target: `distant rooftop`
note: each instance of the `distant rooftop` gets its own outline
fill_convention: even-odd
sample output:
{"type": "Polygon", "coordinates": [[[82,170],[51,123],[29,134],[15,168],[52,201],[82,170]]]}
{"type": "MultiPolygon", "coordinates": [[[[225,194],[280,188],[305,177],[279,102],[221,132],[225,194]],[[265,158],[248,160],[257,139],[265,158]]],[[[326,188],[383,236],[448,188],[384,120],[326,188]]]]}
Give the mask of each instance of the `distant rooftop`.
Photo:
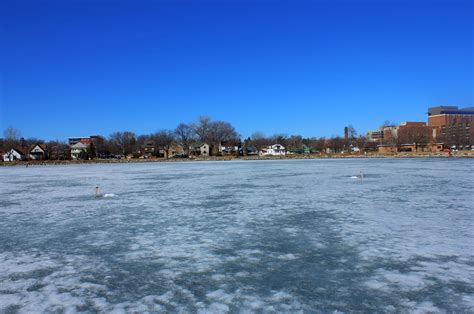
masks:
{"type": "Polygon", "coordinates": [[[401,122],[400,125],[401,126],[425,126],[426,124],[426,122],[416,122],[409,121],[405,122],[401,122]]]}
{"type": "Polygon", "coordinates": [[[458,107],[456,106],[438,106],[436,107],[430,107],[428,110],[428,116],[434,115],[447,114],[453,114],[474,115],[474,107],[469,107],[458,109],[458,107]]]}

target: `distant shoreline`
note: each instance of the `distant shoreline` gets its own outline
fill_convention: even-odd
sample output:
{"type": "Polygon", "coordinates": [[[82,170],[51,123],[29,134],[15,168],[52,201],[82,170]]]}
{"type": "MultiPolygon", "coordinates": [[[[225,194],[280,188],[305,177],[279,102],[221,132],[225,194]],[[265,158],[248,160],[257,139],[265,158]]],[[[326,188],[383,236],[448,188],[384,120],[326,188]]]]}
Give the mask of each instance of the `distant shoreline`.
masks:
{"type": "Polygon", "coordinates": [[[225,161],[248,160],[293,160],[316,159],[353,159],[390,158],[400,158],[404,159],[409,158],[474,158],[474,151],[470,152],[466,152],[454,153],[452,157],[450,157],[444,153],[408,153],[386,154],[370,154],[364,155],[346,154],[328,154],[318,155],[314,154],[308,155],[267,156],[263,157],[259,156],[241,156],[237,157],[229,156],[215,156],[207,157],[185,158],[176,158],[166,159],[162,158],[150,159],[141,159],[137,158],[131,159],[105,159],[83,160],[56,160],[34,161],[26,161],[0,162],[0,166],[20,166],[57,165],[97,164],[111,164],[134,163],[186,162],[201,161],[225,161]]]}

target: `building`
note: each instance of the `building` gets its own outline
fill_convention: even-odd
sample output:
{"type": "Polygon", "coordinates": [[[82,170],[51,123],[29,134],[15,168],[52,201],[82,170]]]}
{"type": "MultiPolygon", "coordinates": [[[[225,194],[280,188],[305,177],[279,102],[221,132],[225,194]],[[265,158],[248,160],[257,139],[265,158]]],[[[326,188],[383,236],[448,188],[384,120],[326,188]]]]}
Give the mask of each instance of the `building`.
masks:
{"type": "Polygon", "coordinates": [[[206,157],[210,156],[211,148],[209,144],[205,143],[204,143],[199,146],[199,151],[200,155],[206,157]]]}
{"type": "Polygon", "coordinates": [[[27,160],[28,149],[20,148],[13,148],[3,154],[3,161],[8,162],[18,161],[22,161],[27,160]]]}
{"type": "Polygon", "coordinates": [[[93,136],[85,137],[69,137],[68,140],[68,144],[71,146],[79,142],[84,143],[82,144],[90,145],[91,142],[99,140],[101,137],[97,135],[91,135],[93,136]]]}
{"type": "Polygon", "coordinates": [[[222,142],[221,144],[220,142],[218,149],[219,149],[219,153],[224,156],[227,155],[231,155],[236,156],[241,155],[242,151],[243,153],[242,149],[241,144],[239,144],[235,145],[235,143],[227,142],[222,142]]]}
{"type": "Polygon", "coordinates": [[[88,156],[87,156],[89,149],[89,145],[79,141],[75,144],[71,146],[71,150],[70,155],[71,153],[71,159],[74,160],[88,159],[88,156]]]}
{"type": "Polygon", "coordinates": [[[284,146],[280,144],[274,144],[260,150],[259,155],[262,156],[270,155],[275,156],[282,156],[286,155],[286,150],[284,146]]]}
{"type": "Polygon", "coordinates": [[[156,146],[154,141],[149,141],[144,144],[144,152],[143,156],[147,158],[152,157],[150,156],[155,156],[156,152],[156,146]]]}
{"type": "Polygon", "coordinates": [[[458,106],[439,106],[437,107],[430,107],[428,110],[428,126],[436,128],[438,133],[437,136],[438,141],[444,142],[447,146],[455,148],[471,148],[474,143],[474,107],[464,108],[458,109],[458,106]]]}
{"type": "Polygon", "coordinates": [[[88,145],[92,142],[91,137],[72,137],[68,138],[68,143],[71,147],[72,146],[80,142],[81,143],[88,145]]]}
{"type": "Polygon", "coordinates": [[[406,144],[423,145],[430,143],[435,143],[437,139],[437,128],[431,126],[427,126],[425,122],[403,122],[398,126],[385,127],[383,130],[383,143],[390,145],[402,145],[406,144]]]}
{"type": "Polygon", "coordinates": [[[313,149],[310,147],[304,144],[301,144],[303,145],[299,148],[288,149],[286,153],[289,154],[308,154],[312,153],[313,149]]]}
{"type": "Polygon", "coordinates": [[[381,142],[384,138],[384,130],[370,130],[372,131],[368,131],[366,137],[368,142],[381,142]]]}
{"type": "Polygon", "coordinates": [[[33,145],[32,145],[30,150],[29,153],[29,158],[32,160],[44,160],[48,159],[48,150],[46,145],[44,144],[35,144],[33,145]]]}
{"type": "Polygon", "coordinates": [[[175,143],[172,143],[168,149],[168,158],[181,157],[185,156],[185,152],[182,146],[179,145],[175,143]]]}
{"type": "Polygon", "coordinates": [[[436,128],[431,126],[427,126],[426,122],[402,122],[398,128],[398,135],[402,143],[419,143],[423,144],[435,142],[437,137],[436,128]]]}
{"type": "Polygon", "coordinates": [[[378,145],[378,153],[386,153],[409,152],[439,152],[443,151],[444,147],[443,143],[429,143],[421,145],[409,144],[404,144],[394,145],[386,144],[378,145]]]}
{"type": "MultiPolygon", "coordinates": [[[[196,142],[189,146],[189,155],[192,156],[202,156],[207,157],[211,155],[212,153],[212,146],[206,143],[198,142],[196,142]]],[[[183,152],[184,154],[184,149],[183,152]]]]}

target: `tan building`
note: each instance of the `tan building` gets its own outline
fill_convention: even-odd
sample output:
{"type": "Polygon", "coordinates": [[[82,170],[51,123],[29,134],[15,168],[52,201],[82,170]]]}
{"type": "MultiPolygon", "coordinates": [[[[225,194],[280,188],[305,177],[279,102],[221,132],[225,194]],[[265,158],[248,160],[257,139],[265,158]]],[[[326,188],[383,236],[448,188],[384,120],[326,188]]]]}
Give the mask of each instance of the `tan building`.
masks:
{"type": "Polygon", "coordinates": [[[407,152],[439,152],[443,151],[444,147],[445,146],[441,143],[431,143],[427,144],[419,145],[410,144],[388,145],[379,145],[378,148],[378,152],[384,154],[388,153],[407,152]]]}
{"type": "Polygon", "coordinates": [[[167,158],[171,158],[181,156],[185,155],[183,154],[185,153],[183,148],[179,145],[175,143],[172,143],[166,153],[167,158]]]}
{"type": "Polygon", "coordinates": [[[436,128],[438,133],[437,136],[437,140],[444,142],[448,147],[465,148],[470,148],[474,143],[474,107],[458,109],[456,106],[441,106],[437,107],[432,107],[428,109],[428,126],[436,128]]]}
{"type": "Polygon", "coordinates": [[[383,141],[384,137],[384,131],[382,130],[370,130],[372,131],[368,131],[366,137],[368,141],[373,142],[379,142],[383,141]]]}

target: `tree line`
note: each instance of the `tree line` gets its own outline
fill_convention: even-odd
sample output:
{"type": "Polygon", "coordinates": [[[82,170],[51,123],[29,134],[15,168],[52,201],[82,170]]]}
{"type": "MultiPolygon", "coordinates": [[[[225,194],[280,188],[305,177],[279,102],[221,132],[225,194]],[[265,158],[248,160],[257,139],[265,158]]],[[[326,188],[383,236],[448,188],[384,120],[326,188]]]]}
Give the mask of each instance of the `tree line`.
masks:
{"type": "MultiPolygon", "coordinates": [[[[119,131],[111,133],[108,137],[96,136],[86,157],[91,158],[117,155],[124,156],[133,155],[137,157],[144,152],[145,147],[153,146],[156,156],[161,151],[168,151],[174,145],[181,147],[185,156],[190,156],[191,148],[205,142],[210,145],[213,155],[217,155],[219,145],[234,146],[241,146],[245,152],[245,148],[253,148],[257,150],[277,143],[285,146],[287,150],[297,153],[308,152],[323,152],[329,149],[336,153],[355,146],[361,150],[376,150],[376,143],[368,142],[364,136],[359,136],[353,127],[349,125],[349,141],[347,142],[341,136],[325,137],[304,137],[297,135],[276,134],[271,136],[267,136],[260,132],[255,132],[249,137],[243,139],[229,122],[214,120],[207,116],[203,116],[190,123],[181,123],[174,129],[163,129],[153,133],[138,135],[130,131],[119,131]]],[[[29,147],[34,144],[43,143],[47,145],[51,155],[55,159],[67,159],[68,144],[61,141],[46,141],[35,138],[24,139],[17,129],[11,127],[4,130],[4,138],[0,139],[0,149],[4,152],[12,148],[29,147]]]]}

